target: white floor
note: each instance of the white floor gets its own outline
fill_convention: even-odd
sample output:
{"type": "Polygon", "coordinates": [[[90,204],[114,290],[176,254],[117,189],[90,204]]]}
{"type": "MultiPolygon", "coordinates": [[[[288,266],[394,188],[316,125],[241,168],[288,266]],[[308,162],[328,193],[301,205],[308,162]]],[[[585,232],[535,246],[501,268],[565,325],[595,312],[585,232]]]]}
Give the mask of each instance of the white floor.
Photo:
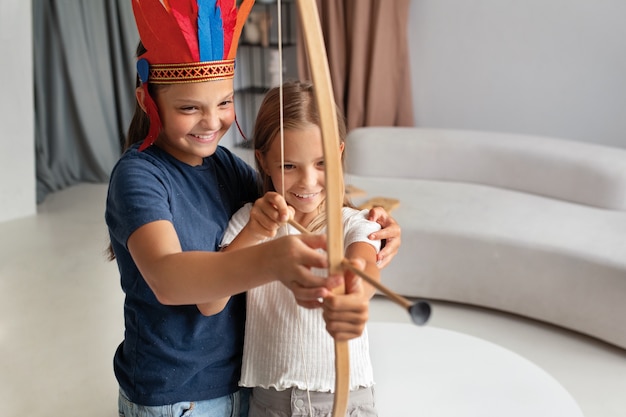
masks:
{"type": "MultiPolygon", "coordinates": [[[[106,185],[84,184],[50,195],[38,209],[39,215],[0,224],[0,416],[82,416],[103,417],[116,415],[116,384],[112,370],[112,355],[123,334],[122,297],[115,264],[106,262],[104,252],[108,242],[103,216],[106,185]]],[[[586,417],[623,417],[626,413],[626,352],[586,337],[536,322],[478,308],[436,302],[430,326],[451,329],[485,339],[522,355],[547,371],[575,398],[586,417]]],[[[370,317],[376,321],[410,322],[404,311],[384,299],[375,298],[370,317]]]]}

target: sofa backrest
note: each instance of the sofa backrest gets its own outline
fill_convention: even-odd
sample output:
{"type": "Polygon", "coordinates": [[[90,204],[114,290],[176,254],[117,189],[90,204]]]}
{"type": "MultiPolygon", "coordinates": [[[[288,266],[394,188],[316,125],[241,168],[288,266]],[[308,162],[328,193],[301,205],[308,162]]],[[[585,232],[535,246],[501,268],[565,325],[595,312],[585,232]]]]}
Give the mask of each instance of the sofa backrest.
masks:
{"type": "Polygon", "coordinates": [[[351,130],[346,141],[346,172],[360,176],[413,178],[475,183],[515,190],[607,209],[626,210],[626,149],[546,137],[491,132],[399,127],[367,127],[351,130]]]}

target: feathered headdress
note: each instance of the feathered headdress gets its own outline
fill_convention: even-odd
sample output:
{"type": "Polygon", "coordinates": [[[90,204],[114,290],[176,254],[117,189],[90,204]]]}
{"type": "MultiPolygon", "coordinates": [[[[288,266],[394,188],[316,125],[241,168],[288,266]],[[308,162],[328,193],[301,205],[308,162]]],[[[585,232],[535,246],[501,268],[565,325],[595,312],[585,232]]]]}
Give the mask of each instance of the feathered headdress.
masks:
{"type": "Polygon", "coordinates": [[[146,111],[150,121],[150,129],[140,148],[141,151],[154,143],[161,129],[161,123],[157,108],[148,91],[148,83],[163,84],[190,83],[233,78],[237,47],[242,28],[253,5],[255,0],[243,0],[238,10],[235,0],[132,0],[134,15],[141,41],[147,52],[138,57],[137,70],[144,90],[146,111]]]}

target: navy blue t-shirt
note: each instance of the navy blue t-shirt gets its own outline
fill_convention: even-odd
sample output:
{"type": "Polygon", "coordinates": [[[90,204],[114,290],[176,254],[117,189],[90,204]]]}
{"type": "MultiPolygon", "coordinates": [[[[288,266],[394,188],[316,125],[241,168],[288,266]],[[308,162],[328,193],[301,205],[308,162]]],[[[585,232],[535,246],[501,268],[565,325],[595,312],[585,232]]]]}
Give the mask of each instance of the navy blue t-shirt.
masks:
{"type": "Polygon", "coordinates": [[[124,153],[112,171],[109,188],[105,216],[121,276],[121,285],[125,295],[125,338],[115,353],[114,370],[120,386],[133,402],[143,405],[162,405],[185,401],[198,401],[220,397],[236,391],[240,372],[245,316],[245,294],[234,295],[221,313],[209,317],[203,316],[195,305],[183,306],[168,306],[160,304],[138,270],[129,253],[127,243],[129,236],[142,225],[159,220],[171,221],[176,230],[183,250],[216,251],[231,215],[247,202],[255,200],[258,196],[257,176],[254,170],[222,146],[200,166],[193,167],[179,161],[156,146],[151,147],[140,153],[135,145],[124,153]]]}

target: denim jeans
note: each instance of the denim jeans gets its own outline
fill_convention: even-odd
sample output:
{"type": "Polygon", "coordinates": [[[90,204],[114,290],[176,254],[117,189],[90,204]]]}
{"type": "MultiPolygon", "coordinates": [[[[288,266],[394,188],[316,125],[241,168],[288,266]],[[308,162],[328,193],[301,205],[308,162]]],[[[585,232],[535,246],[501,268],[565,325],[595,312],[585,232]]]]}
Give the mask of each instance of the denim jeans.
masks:
{"type": "Polygon", "coordinates": [[[120,417],[247,417],[248,411],[248,403],[249,391],[245,389],[229,395],[209,400],[190,402],[182,402],[168,405],[156,406],[144,406],[133,403],[128,399],[124,392],[120,390],[118,404],[120,417]]]}

